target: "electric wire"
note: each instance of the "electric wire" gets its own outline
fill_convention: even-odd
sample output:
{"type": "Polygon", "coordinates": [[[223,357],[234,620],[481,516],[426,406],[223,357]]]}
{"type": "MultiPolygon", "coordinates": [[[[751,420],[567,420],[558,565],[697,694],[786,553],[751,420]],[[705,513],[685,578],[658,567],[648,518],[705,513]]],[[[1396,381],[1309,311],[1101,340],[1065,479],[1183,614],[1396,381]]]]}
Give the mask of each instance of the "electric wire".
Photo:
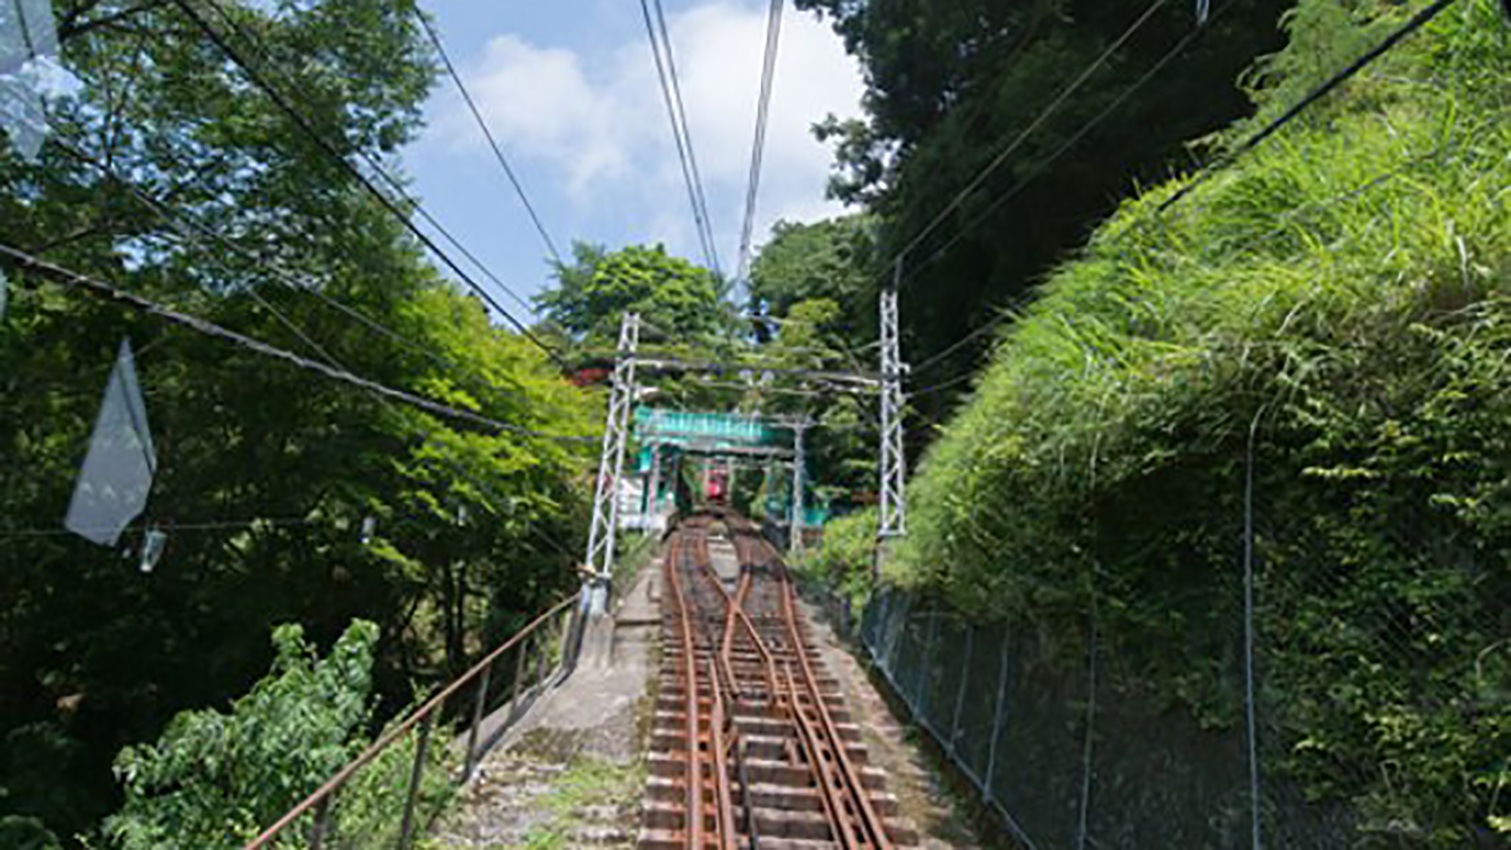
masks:
{"type": "MultiPolygon", "coordinates": [[[[535,307],[519,295],[458,239],[406,189],[402,183],[385,169],[379,159],[364,149],[359,148],[354,153],[412,212],[423,220],[501,291],[532,316],[536,315],[535,307]]],[[[230,28],[236,31],[259,55],[266,65],[276,65],[278,61],[267,47],[220,4],[218,0],[204,0],[230,28]]],[[[472,281],[460,272],[450,258],[437,253],[443,261],[459,275],[472,290],[502,314],[512,324],[519,328],[519,323],[472,281]]],[[[391,199],[379,195],[378,199],[389,212],[399,217],[407,229],[415,229],[407,214],[397,209],[391,199]]],[[[342,157],[342,167],[352,173],[368,192],[377,194],[374,187],[342,157]]],[[[321,137],[314,139],[330,152],[321,137]]],[[[289,114],[297,122],[301,116],[289,114]]],[[[424,235],[415,233],[424,242],[424,235]]],[[[435,247],[426,242],[433,252],[435,247]]],[[[539,340],[531,339],[539,346],[539,340]]]]}
{"type": "MultiPolygon", "coordinates": [[[[540,348],[565,369],[566,363],[558,350],[546,343],[506,309],[427,234],[417,226],[406,213],[328,140],[263,74],[253,67],[240,52],[193,7],[191,0],[172,0],[214,45],[259,89],[328,157],[354,178],[367,192],[486,303],[512,324],[521,335],[540,348]]],[[[234,22],[216,0],[205,0],[223,19],[234,22]]],[[[439,223],[422,211],[425,218],[440,230],[439,223]]],[[[392,183],[392,179],[380,167],[377,172],[392,183]]],[[[424,209],[417,204],[413,204],[417,212],[424,209]]],[[[369,159],[369,165],[377,165],[369,159]]]]}
{"type": "MultiPolygon", "coordinates": [[[[958,229],[954,236],[913,268],[915,272],[938,260],[968,234],[1045,172],[1088,134],[1204,34],[1210,30],[1206,27],[1191,30],[1136,80],[1049,155],[1031,167],[1028,173],[997,198],[984,210],[958,229]]],[[[993,330],[1013,315],[1011,311],[1002,311],[986,324],[957,341],[945,349],[927,358],[911,370],[916,374],[927,369],[975,339],[993,330]]],[[[1210,24],[1234,4],[1230,0],[1207,18],[1210,24]]]]}
{"type": "MultiPolygon", "coordinates": [[[[201,239],[211,241],[257,265],[289,289],[313,295],[320,302],[398,344],[472,380],[480,380],[457,361],[440,352],[436,347],[416,341],[396,331],[360,310],[326,293],[322,285],[310,278],[289,271],[275,262],[269,262],[255,251],[175,209],[166,201],[153,195],[127,178],[109,164],[56,134],[52,140],[64,153],[93,168],[115,182],[190,240],[204,244],[201,239]]],[[[541,402],[509,387],[489,386],[488,390],[537,404],[541,402]]],[[[259,302],[271,308],[252,286],[246,290],[259,302]]],[[[224,261],[208,251],[218,266],[230,270],[224,261]]],[[[348,368],[326,354],[326,359],[339,368],[348,368]]],[[[275,314],[287,325],[291,322],[275,310],[275,314]]],[[[203,188],[203,184],[196,178],[193,182],[203,188]]],[[[294,331],[304,338],[304,334],[295,327],[294,331]]],[[[312,340],[308,343],[322,351],[312,340]]]]}
{"type": "Polygon", "coordinates": [[[1162,213],[1187,196],[1219,169],[1227,166],[1262,143],[1300,115],[1308,108],[1366,67],[1453,4],[1457,0],[1437,0],[1416,13],[1405,23],[1359,57],[1309,92],[1284,112],[1247,138],[1229,153],[1199,170],[1193,179],[1159,205],[1158,211],[1162,213]]]}
{"type": "Polygon", "coordinates": [[[938,227],[973,193],[1035,132],[1098,70],[1169,1],[1154,0],[1137,19],[1070,83],[1062,89],[1028,126],[990,160],[912,240],[894,256],[893,263],[900,262],[938,227]]]}
{"type": "MultiPolygon", "coordinates": [[[[677,93],[675,102],[673,95],[674,88],[668,77],[668,66],[671,62],[669,39],[664,43],[657,33],[657,28],[648,0],[639,0],[664,103],[667,111],[682,172],[694,218],[697,235],[708,267],[718,270],[718,263],[701,187],[691,149],[691,138],[684,139],[683,124],[679,119],[680,86],[675,89],[677,93]],[[663,47],[668,54],[663,60],[663,47]]],[[[666,31],[660,5],[657,1],[657,14],[662,20],[662,33],[666,31]]]]}
{"type": "Polygon", "coordinates": [[[919,397],[936,393],[971,379],[976,376],[976,372],[972,370],[967,370],[939,383],[922,389],[909,391],[905,394],[909,397],[919,397]]]}
{"type": "MultiPolygon", "coordinates": [[[[445,241],[496,287],[527,313],[539,318],[534,305],[520,295],[496,274],[410,193],[401,181],[392,175],[375,156],[366,150],[359,148],[354,153],[378,179],[410,210],[424,221],[445,241]]],[[[203,0],[211,5],[220,19],[237,32],[259,55],[265,64],[276,65],[278,61],[267,48],[216,0],[203,0]]],[[[503,314],[510,323],[519,328],[519,324],[471,280],[464,277],[464,281],[477,295],[503,314]]],[[[378,197],[391,214],[404,217],[408,214],[395,210],[390,198],[378,197]]],[[[460,275],[460,271],[446,256],[441,256],[442,260],[460,275]]],[[[403,220],[406,229],[414,230],[411,221],[403,220]]],[[[360,182],[365,182],[360,172],[355,175],[360,182]]],[[[343,167],[349,171],[353,167],[343,162],[343,167]]],[[[367,191],[372,192],[374,187],[366,185],[367,191]]],[[[531,338],[538,345],[539,341],[531,338]]]]}
{"type": "MultiPolygon", "coordinates": [[[[259,525],[278,527],[305,526],[319,524],[326,521],[307,517],[273,518],[258,517],[240,520],[210,521],[175,523],[153,523],[151,529],[170,532],[224,530],[259,525]]],[[[33,528],[0,529],[0,539],[35,537],[65,537],[77,535],[78,531],[71,529],[33,528]]],[[[114,531],[114,527],[80,529],[86,531],[114,531]]]]}
{"type": "Polygon", "coordinates": [[[735,281],[744,281],[748,275],[751,256],[751,246],[767,128],[769,120],[769,107],[773,89],[775,68],[779,44],[784,0],[771,0],[767,26],[766,40],[748,184],[735,281]]]}
{"type": "Polygon", "coordinates": [[[521,202],[548,251],[558,266],[564,265],[563,260],[518,177],[511,166],[451,59],[438,32],[422,10],[416,8],[416,15],[429,37],[443,63],[446,70],[487,141],[496,159],[521,202]]]}
{"type": "Polygon", "coordinates": [[[500,431],[566,442],[593,442],[598,438],[588,435],[562,435],[543,432],[499,420],[377,382],[320,361],[316,361],[232,330],[203,318],[186,313],[124,290],[111,284],[56,265],[15,247],[0,243],[0,257],[7,258],[22,270],[34,273],[55,283],[87,291],[128,307],[230,342],[257,353],[359,388],[382,398],[403,403],[431,413],[500,431]]]}
{"type": "Polygon", "coordinates": [[[722,277],[716,241],[692,138],[680,86],[680,77],[675,60],[673,45],[665,18],[662,0],[654,0],[655,13],[664,51],[672,95],[676,105],[677,117],[687,148],[688,161],[696,188],[712,261],[712,267],[716,274],[722,277]]]}

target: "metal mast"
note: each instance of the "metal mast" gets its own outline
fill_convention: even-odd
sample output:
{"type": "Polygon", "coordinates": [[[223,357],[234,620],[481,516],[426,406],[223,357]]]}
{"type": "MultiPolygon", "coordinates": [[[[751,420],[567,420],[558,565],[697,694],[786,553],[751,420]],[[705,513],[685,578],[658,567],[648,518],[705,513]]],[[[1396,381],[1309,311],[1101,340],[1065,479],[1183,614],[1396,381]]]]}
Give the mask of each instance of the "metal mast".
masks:
{"type": "Polygon", "coordinates": [[[593,511],[584,570],[586,574],[583,592],[584,613],[594,617],[606,612],[609,587],[612,578],[619,503],[619,486],[629,434],[629,415],[635,400],[635,360],[640,330],[640,317],[634,313],[626,313],[622,320],[593,503],[593,511]]]}
{"type": "Polygon", "coordinates": [[[794,452],[793,465],[789,551],[798,557],[803,554],[805,546],[804,539],[805,511],[804,501],[805,451],[805,431],[811,424],[805,417],[792,420],[792,426],[794,437],[794,452]]]}
{"type": "Polygon", "coordinates": [[[901,383],[909,368],[901,359],[897,299],[903,259],[900,255],[895,262],[893,282],[882,289],[880,297],[881,369],[881,393],[880,416],[881,425],[878,554],[889,538],[904,536],[906,531],[905,460],[903,446],[903,422],[905,399],[901,383]]]}

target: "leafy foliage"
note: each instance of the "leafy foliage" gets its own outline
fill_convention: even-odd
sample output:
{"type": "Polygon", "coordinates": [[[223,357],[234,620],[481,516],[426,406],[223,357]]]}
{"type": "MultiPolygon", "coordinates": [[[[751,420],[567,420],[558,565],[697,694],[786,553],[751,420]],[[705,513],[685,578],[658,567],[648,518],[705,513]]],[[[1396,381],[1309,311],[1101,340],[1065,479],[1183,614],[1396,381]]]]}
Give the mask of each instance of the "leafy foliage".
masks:
{"type": "Polygon", "coordinates": [[[715,274],[681,258],[668,255],[663,246],[630,246],[612,253],[602,247],[577,243],[574,247],[575,264],[557,268],[558,287],[543,292],[537,300],[545,315],[578,339],[588,338],[600,344],[615,344],[622,314],[635,311],[651,327],[706,344],[728,328],[715,274]]]}
{"type": "Polygon", "coordinates": [[[371,622],[355,621],[325,659],[318,658],[297,625],[280,626],[272,635],[277,654],[270,674],[234,704],[227,715],[212,709],[185,711],[174,718],[156,744],[122,749],[114,769],[126,788],[125,807],[106,821],[106,832],[120,848],[230,848],[244,843],[345,765],[363,743],[363,728],[371,712],[372,670],[379,629],[371,622]]]}
{"type": "MultiPolygon", "coordinates": [[[[1452,12],[1310,117],[1212,180],[1162,217],[1153,209],[1175,189],[1168,183],[1125,203],[1001,338],[992,363],[930,453],[911,491],[911,534],[893,578],[938,587],[963,609],[1026,623],[1070,646],[1080,645],[1091,605],[1130,682],[1214,725],[1237,724],[1241,705],[1226,697],[1242,600],[1243,483],[1250,450],[1255,471],[1261,739],[1271,782],[1293,785],[1315,804],[1342,808],[1357,846],[1459,847],[1489,838],[1506,817],[1505,772],[1511,753],[1511,668],[1508,664],[1511,528],[1503,514],[1511,342],[1507,295],[1511,220],[1502,198],[1511,147],[1503,76],[1510,71],[1495,3],[1481,1],[1452,12]]],[[[1264,115],[1322,71],[1312,52],[1335,55],[1406,14],[1392,7],[1306,0],[1292,18],[1293,46],[1265,64],[1256,95],[1264,115]]]]}
{"type": "MultiPolygon", "coordinates": [[[[64,61],[83,84],[50,105],[55,137],[36,166],[0,149],[0,241],[315,360],[517,426],[496,434],[404,407],[8,268],[10,299],[0,331],[0,454],[5,464],[0,554],[0,817],[38,821],[60,837],[85,833],[119,802],[109,765],[123,745],[158,737],[175,713],[244,692],[271,661],[264,637],[276,623],[300,623],[316,645],[329,646],[355,617],[379,624],[373,686],[390,707],[404,704],[414,683],[443,677],[571,587],[572,542],[585,524],[582,477],[591,447],[529,434],[590,435],[601,417],[597,400],[571,386],[532,343],[497,329],[483,307],[437,275],[403,227],[242,76],[173,4],[80,0],[56,3],[64,61]],[[146,513],[112,552],[59,532],[112,354],[123,336],[133,341],[160,462],[146,513]],[[212,229],[248,253],[188,233],[88,160],[98,160],[184,218],[212,229]],[[129,559],[153,525],[169,532],[167,551],[152,575],[141,575],[129,559]],[[275,264],[299,283],[269,273],[275,264]]],[[[219,3],[229,18],[207,17],[344,154],[390,161],[416,130],[434,69],[411,2],[354,0],[336,3],[219,3]]]]}
{"type": "MultiPolygon", "coordinates": [[[[1214,16],[1197,38],[1142,87],[1113,109],[1113,104],[1194,27],[1190,4],[1164,4],[941,223],[935,233],[908,251],[901,303],[905,351],[914,363],[949,346],[993,317],[991,307],[1016,307],[1028,300],[1030,288],[1074,247],[1132,185],[1163,179],[1192,157],[1188,144],[1247,114],[1250,106],[1238,81],[1253,59],[1284,44],[1276,22],[1293,0],[1264,0],[1252,3],[1213,4],[1214,16]],[[1108,108],[1099,125],[1043,173],[1049,156],[1108,108]]],[[[1151,5],[1138,0],[798,0],[797,5],[825,16],[866,70],[865,121],[825,121],[817,134],[837,146],[831,195],[864,205],[877,221],[875,260],[886,264],[919,235],[976,176],[1039,118],[1060,91],[1110,48],[1151,5]]],[[[978,342],[956,350],[929,379],[979,367],[986,345],[978,342]]],[[[927,414],[947,408],[948,394],[916,400],[927,414]]],[[[889,275],[893,269],[870,267],[869,274],[889,275]]]]}

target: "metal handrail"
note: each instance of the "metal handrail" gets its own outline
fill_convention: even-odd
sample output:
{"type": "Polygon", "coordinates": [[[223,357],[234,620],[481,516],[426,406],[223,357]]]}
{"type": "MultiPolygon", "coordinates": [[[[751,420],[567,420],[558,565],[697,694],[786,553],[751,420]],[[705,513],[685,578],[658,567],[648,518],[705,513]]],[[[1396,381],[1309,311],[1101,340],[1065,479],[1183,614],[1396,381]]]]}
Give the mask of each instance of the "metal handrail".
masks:
{"type": "MultiPolygon", "coordinates": [[[[479,676],[483,676],[483,688],[479,696],[479,702],[485,701],[488,675],[497,659],[532,635],[540,626],[579,600],[574,593],[543,613],[428,700],[399,724],[388,731],[320,787],[256,837],[243,846],[243,850],[263,850],[288,827],[304,815],[328,812],[330,798],[360,770],[423,721],[422,733],[428,740],[428,733],[434,725],[433,716],[444,704],[446,700],[479,676]]],[[[474,715],[473,735],[469,739],[468,764],[472,765],[477,719],[474,715]]],[[[324,831],[323,825],[316,825],[312,845],[318,847],[324,831]]],[[[425,746],[421,745],[416,763],[416,774],[424,757],[425,746]]],[[[411,799],[416,789],[417,779],[411,779],[411,799]]]]}

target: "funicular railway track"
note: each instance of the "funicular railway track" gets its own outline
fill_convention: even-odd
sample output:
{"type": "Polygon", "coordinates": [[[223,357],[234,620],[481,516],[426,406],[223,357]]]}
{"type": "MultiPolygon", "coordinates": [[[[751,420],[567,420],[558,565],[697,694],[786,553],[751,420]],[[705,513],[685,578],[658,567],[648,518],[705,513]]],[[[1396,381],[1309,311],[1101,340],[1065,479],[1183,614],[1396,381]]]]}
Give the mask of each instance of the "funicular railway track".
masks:
{"type": "Polygon", "coordinates": [[[663,641],[660,694],[655,719],[645,822],[639,846],[653,850],[692,848],[803,850],[822,848],[887,848],[917,845],[916,833],[897,816],[896,800],[885,791],[885,774],[867,763],[865,748],[836,682],[828,676],[811,643],[794,588],[776,551],[748,522],[733,514],[698,514],[683,520],[667,539],[661,600],[663,641]],[[734,544],[739,574],[722,577],[714,568],[709,541],[717,529],[734,544]]]}

